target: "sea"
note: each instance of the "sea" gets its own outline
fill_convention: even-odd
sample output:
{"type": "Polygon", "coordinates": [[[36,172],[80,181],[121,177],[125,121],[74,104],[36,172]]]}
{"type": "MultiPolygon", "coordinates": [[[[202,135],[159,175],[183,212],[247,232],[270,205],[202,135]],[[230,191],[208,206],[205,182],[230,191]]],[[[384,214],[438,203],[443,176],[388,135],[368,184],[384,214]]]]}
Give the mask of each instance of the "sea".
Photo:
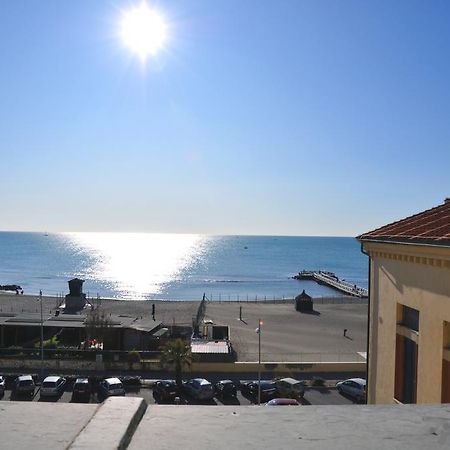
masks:
{"type": "Polygon", "coordinates": [[[301,270],[323,270],[333,272],[340,278],[367,289],[368,262],[367,257],[361,253],[359,244],[354,238],[344,237],[246,236],[219,236],[184,234],[128,233],[56,233],[0,232],[0,285],[17,284],[23,288],[25,294],[38,294],[40,290],[46,295],[64,295],[68,293],[67,281],[76,277],[86,280],[82,289],[90,297],[130,300],[199,300],[205,295],[211,301],[246,300],[275,300],[294,297],[304,290],[313,297],[341,295],[333,289],[319,285],[312,281],[291,279],[301,270]]]}

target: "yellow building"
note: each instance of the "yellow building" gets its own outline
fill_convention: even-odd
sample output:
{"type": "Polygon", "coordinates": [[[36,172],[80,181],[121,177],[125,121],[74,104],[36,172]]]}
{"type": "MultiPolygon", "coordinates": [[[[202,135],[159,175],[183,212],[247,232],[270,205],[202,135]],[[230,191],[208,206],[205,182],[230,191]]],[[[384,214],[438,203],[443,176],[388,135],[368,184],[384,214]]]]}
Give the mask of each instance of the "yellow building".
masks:
{"type": "Polygon", "coordinates": [[[450,199],[446,199],[445,203],[439,206],[356,237],[362,243],[362,249],[369,257],[369,335],[367,399],[369,404],[404,403],[450,403],[450,199]]]}

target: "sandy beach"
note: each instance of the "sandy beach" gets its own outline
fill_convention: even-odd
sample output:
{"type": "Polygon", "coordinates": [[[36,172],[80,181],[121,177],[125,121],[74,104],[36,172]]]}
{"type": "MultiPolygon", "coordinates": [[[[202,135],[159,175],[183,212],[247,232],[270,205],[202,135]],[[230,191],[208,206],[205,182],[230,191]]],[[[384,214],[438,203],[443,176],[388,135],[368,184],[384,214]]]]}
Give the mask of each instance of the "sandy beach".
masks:
{"type": "MultiPolygon", "coordinates": [[[[313,315],[296,312],[292,302],[269,302],[265,303],[243,302],[207,302],[206,317],[217,324],[229,325],[231,342],[238,353],[240,360],[255,360],[258,352],[258,336],[255,330],[258,326],[259,317],[263,320],[262,335],[262,352],[266,361],[279,359],[283,355],[283,360],[305,360],[310,356],[315,359],[328,360],[342,359],[360,361],[362,357],[358,353],[366,351],[367,315],[367,301],[349,303],[345,299],[340,302],[322,304],[315,302],[313,315]],[[242,306],[242,321],[238,318],[242,306]],[[346,338],[343,334],[344,329],[348,329],[346,338]]],[[[137,317],[151,317],[151,306],[155,304],[156,320],[168,324],[191,324],[200,303],[199,301],[137,301],[100,299],[100,305],[107,313],[137,317]]],[[[40,312],[40,304],[37,296],[8,294],[3,292],[0,296],[0,313],[23,312],[40,312]]],[[[54,297],[43,297],[43,312],[53,315],[61,299],[54,297]]]]}

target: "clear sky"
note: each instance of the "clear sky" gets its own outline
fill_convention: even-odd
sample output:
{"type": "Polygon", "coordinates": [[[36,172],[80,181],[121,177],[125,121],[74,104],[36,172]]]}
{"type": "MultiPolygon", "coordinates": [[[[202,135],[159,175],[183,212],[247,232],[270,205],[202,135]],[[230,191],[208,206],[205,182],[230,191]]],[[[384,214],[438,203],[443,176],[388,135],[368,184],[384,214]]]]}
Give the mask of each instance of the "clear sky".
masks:
{"type": "Polygon", "coordinates": [[[125,46],[119,34],[122,12],[141,1],[1,0],[0,5],[0,187],[1,213],[0,229],[52,231],[131,231],[235,234],[354,235],[441,203],[450,193],[450,1],[358,1],[171,0],[150,2],[168,21],[168,39],[164,48],[144,63],[125,46]]]}

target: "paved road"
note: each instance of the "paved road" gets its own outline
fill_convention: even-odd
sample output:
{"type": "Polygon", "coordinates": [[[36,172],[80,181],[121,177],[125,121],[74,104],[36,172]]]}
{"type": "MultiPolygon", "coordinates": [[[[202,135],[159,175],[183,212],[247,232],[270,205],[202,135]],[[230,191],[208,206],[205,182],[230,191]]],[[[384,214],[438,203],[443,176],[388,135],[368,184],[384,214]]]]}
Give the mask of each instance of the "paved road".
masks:
{"type": "MultiPolygon", "coordinates": [[[[307,389],[302,404],[305,405],[337,405],[354,404],[352,400],[340,394],[334,389],[307,389]]],[[[15,397],[11,398],[11,392],[8,388],[0,401],[38,401],[67,403],[71,401],[71,397],[72,393],[69,387],[60,398],[41,398],[39,388],[37,389],[34,397],[15,397]]],[[[207,403],[201,403],[189,398],[184,399],[187,404],[224,405],[250,405],[254,403],[238,391],[238,397],[230,399],[219,399],[215,398],[207,403]]],[[[148,404],[153,404],[157,403],[154,398],[152,389],[146,388],[134,388],[127,387],[127,396],[140,397],[144,398],[148,404]]],[[[101,401],[96,394],[91,394],[90,403],[100,403],[101,401]]]]}

